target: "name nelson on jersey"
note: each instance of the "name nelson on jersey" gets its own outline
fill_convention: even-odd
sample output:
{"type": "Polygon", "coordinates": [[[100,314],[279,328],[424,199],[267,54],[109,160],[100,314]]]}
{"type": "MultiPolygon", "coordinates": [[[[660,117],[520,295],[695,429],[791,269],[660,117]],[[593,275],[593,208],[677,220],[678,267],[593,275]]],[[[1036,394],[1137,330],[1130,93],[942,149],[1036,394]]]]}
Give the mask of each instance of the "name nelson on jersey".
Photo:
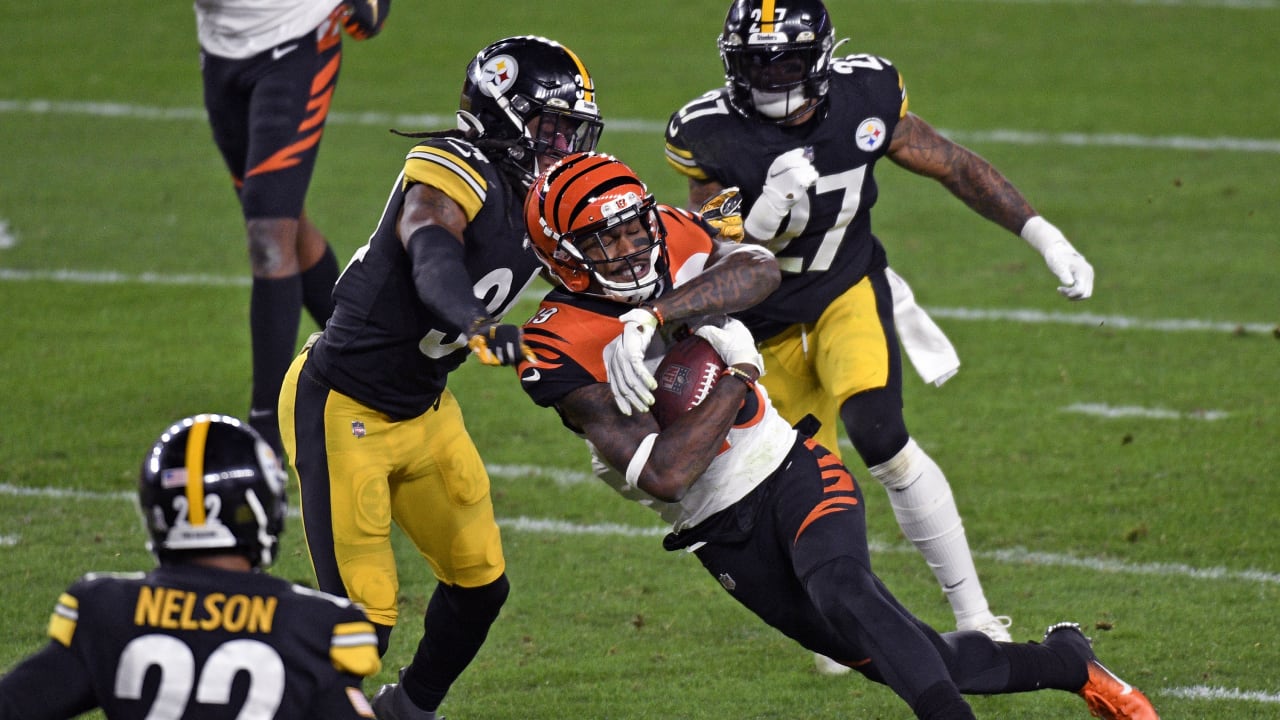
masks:
{"type": "Polygon", "coordinates": [[[243,632],[267,634],[271,632],[278,601],[277,597],[214,592],[203,596],[196,592],[160,587],[142,586],[134,610],[134,625],[148,626],[170,630],[187,630],[243,632]]]}

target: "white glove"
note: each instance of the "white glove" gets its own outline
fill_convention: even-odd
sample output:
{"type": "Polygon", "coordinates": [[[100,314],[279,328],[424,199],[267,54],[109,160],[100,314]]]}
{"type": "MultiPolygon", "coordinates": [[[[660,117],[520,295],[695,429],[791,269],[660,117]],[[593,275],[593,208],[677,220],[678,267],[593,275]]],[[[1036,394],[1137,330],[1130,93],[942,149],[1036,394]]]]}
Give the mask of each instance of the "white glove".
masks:
{"type": "Polygon", "coordinates": [[[759,375],[763,375],[763,360],[756,347],[754,337],[743,323],[730,317],[722,328],[711,325],[702,325],[694,333],[708,341],[727,365],[749,364],[754,367],[759,375]]]}
{"type": "Polygon", "coordinates": [[[607,377],[615,402],[622,413],[629,416],[633,410],[643,413],[655,402],[651,391],[657,387],[657,382],[644,364],[645,353],[659,324],[658,316],[642,308],[635,308],[620,316],[619,320],[624,323],[622,333],[606,349],[606,367],[607,377]]]}
{"type": "Polygon", "coordinates": [[[1020,234],[1025,241],[1041,253],[1050,271],[1054,273],[1063,285],[1058,288],[1059,293],[1071,300],[1082,300],[1091,296],[1094,282],[1094,270],[1081,254],[1074,248],[1059,229],[1040,216],[1035,216],[1027,221],[1020,234]]]}
{"type": "Polygon", "coordinates": [[[817,181],[819,174],[812,164],[812,148],[800,147],[777,156],[769,166],[760,197],[752,207],[744,222],[744,231],[757,240],[770,240],[776,235],[783,219],[817,181]]]}

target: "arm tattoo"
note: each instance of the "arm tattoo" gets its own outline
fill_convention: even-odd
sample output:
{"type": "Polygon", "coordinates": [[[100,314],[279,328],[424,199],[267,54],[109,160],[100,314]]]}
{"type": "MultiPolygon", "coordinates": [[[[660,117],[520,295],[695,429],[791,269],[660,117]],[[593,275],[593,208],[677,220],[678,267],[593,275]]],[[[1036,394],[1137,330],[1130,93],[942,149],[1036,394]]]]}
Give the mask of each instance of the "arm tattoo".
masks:
{"type": "Polygon", "coordinates": [[[897,164],[913,172],[937,180],[970,208],[989,220],[1017,235],[1028,219],[1037,213],[1016,187],[985,159],[972,151],[944,137],[923,121],[910,114],[900,125],[895,134],[889,157],[897,164]]]}

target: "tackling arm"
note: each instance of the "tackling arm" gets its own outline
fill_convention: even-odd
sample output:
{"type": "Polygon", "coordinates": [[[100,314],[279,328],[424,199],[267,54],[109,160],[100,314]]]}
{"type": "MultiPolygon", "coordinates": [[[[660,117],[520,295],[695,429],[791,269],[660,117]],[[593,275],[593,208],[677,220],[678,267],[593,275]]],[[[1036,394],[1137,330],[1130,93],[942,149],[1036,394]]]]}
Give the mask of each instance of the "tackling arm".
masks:
{"type": "Polygon", "coordinates": [[[515,325],[498,323],[475,295],[464,262],[463,233],[468,223],[462,208],[438,188],[419,183],[409,188],[397,227],[398,234],[411,260],[415,288],[420,301],[435,315],[468,335],[470,348],[482,363],[489,365],[514,365],[522,355],[531,358],[531,353],[523,343],[521,329],[515,325]]]}

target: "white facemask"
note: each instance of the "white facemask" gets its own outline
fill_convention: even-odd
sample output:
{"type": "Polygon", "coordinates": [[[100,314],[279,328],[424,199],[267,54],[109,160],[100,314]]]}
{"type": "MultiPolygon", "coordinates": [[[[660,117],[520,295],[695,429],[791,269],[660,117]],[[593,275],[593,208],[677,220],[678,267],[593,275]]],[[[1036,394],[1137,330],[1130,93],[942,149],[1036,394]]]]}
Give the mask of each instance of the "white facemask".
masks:
{"type": "Polygon", "coordinates": [[[751,92],[753,105],[756,111],[766,117],[777,119],[783,118],[799,109],[806,100],[804,87],[795,87],[786,92],[764,92],[753,88],[751,92]]]}

